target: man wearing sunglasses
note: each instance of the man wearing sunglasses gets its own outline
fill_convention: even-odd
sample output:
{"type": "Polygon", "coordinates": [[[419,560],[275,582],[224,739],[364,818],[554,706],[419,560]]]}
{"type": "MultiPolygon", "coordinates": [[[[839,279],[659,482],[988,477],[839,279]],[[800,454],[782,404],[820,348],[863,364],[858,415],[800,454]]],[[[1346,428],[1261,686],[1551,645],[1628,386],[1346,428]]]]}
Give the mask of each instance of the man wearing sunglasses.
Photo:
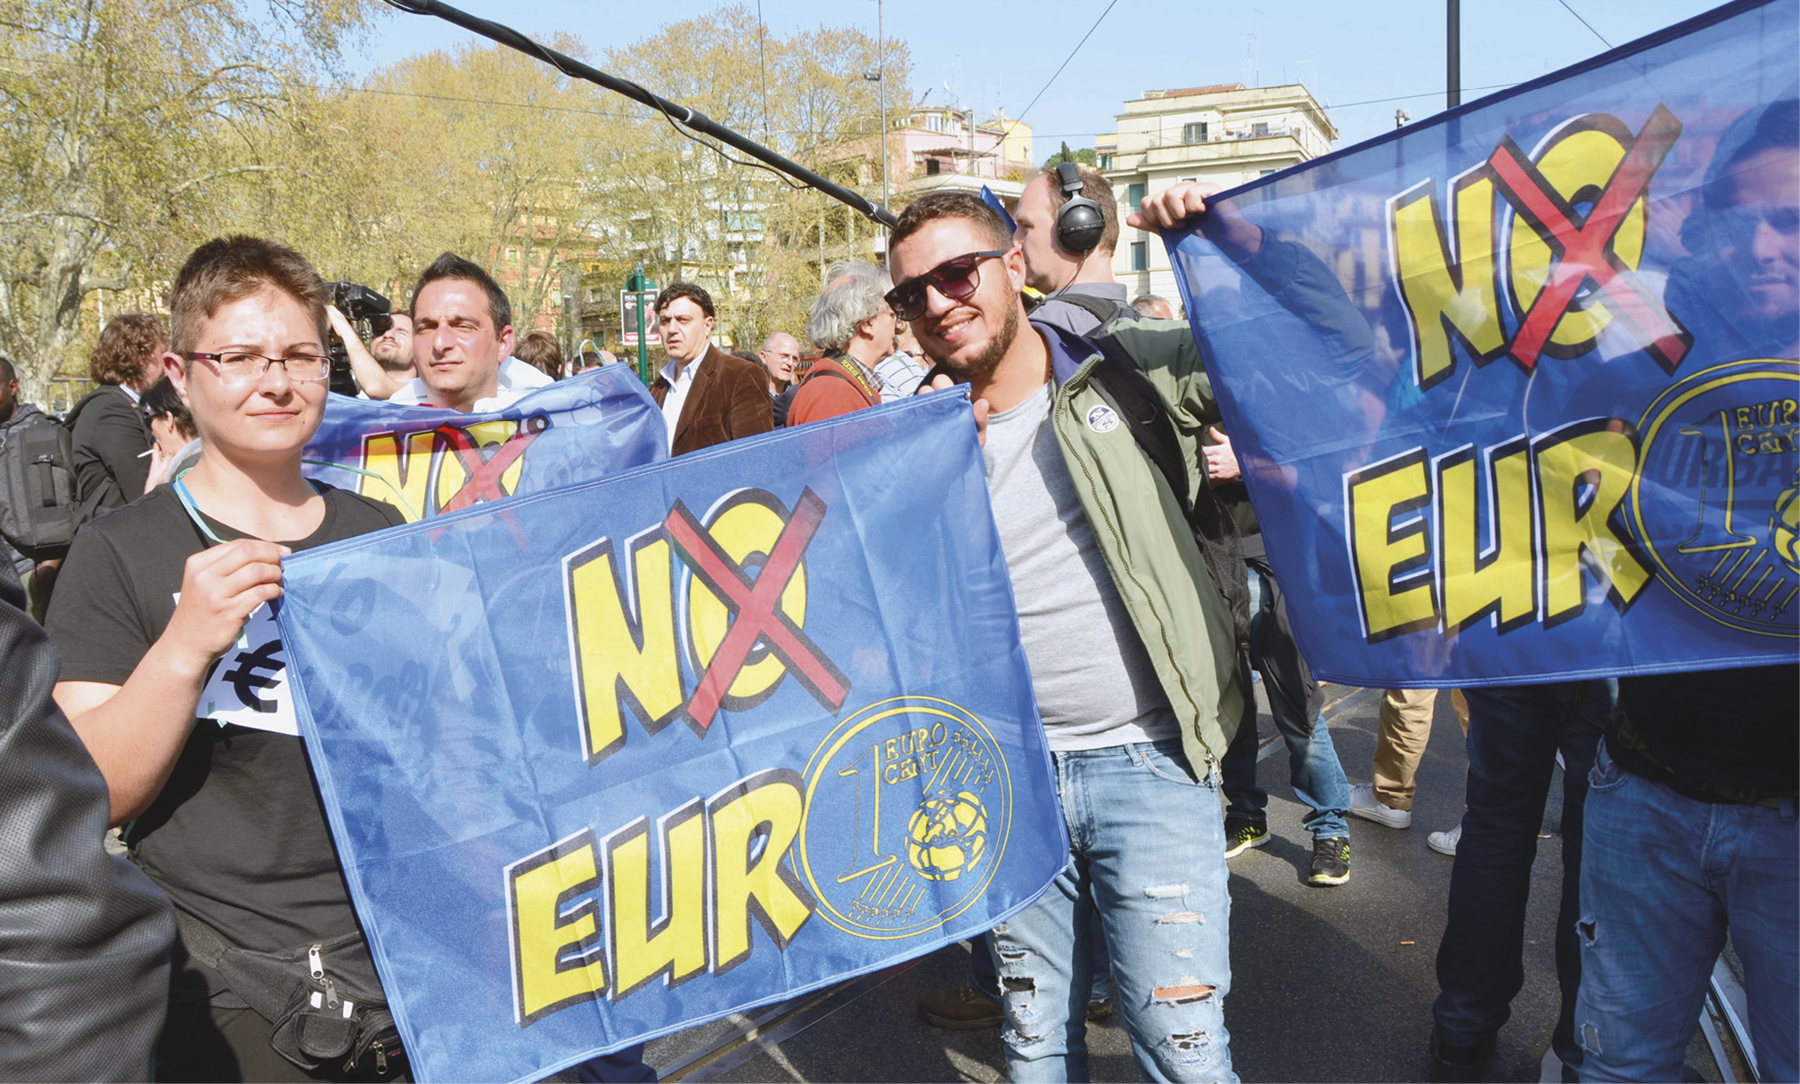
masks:
{"type": "MultiPolygon", "coordinates": [[[[1087,1053],[1079,1011],[1091,981],[1085,931],[1096,907],[1113,965],[1120,1008],[1142,1072],[1154,1080],[1234,1079],[1222,1010],[1229,983],[1227,879],[1217,791],[1218,766],[1236,730],[1243,703],[1232,618],[1188,525],[1181,503],[1202,484],[1196,438],[1218,415],[1197,351],[1185,327],[1126,318],[1109,325],[1111,359],[1092,343],[1046,324],[1028,323],[1022,296],[1026,260],[997,214],[973,196],[945,192],[924,196],[903,211],[890,239],[891,304],[938,366],[930,387],[969,384],[995,515],[1015,590],[1021,630],[1072,842],[1071,865],[1043,899],[993,934],[1008,1021],[1002,1032],[1011,1079],[1087,1079],[1087,1053]],[[1176,429],[1186,468],[1186,492],[1177,495],[1097,384],[1096,369],[1126,364],[1138,368],[1176,429]]],[[[1205,207],[1199,195],[1182,218],[1205,207]]]]}

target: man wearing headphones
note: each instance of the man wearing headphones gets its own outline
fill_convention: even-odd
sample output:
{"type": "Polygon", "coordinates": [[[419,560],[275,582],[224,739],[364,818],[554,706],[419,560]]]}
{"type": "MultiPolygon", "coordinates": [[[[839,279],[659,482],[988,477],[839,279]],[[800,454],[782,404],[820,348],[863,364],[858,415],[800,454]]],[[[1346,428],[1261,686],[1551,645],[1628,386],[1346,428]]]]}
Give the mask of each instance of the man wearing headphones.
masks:
{"type": "Polygon", "coordinates": [[[1014,236],[1024,255],[1027,286],[1047,297],[1031,314],[1031,318],[1077,335],[1088,335],[1118,316],[1135,315],[1128,305],[1127,286],[1114,280],[1112,262],[1120,231],[1115,195],[1111,184],[1098,172],[1072,162],[1047,168],[1028,183],[1018,203],[1014,236]]]}

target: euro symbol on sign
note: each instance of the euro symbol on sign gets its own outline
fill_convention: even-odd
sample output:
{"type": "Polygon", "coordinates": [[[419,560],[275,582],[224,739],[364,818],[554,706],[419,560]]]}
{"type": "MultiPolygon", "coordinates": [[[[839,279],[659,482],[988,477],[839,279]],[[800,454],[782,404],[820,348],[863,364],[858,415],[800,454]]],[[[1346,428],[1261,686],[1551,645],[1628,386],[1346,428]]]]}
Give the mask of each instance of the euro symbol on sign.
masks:
{"type": "Polygon", "coordinates": [[[280,682],[271,675],[284,668],[284,662],[278,657],[282,651],[282,641],[277,638],[266,643],[254,651],[240,652],[237,657],[235,668],[223,675],[223,680],[235,690],[241,704],[259,713],[275,713],[278,703],[260,698],[255,691],[275,688],[280,682]],[[263,676],[257,671],[267,669],[271,676],[263,676]]]}

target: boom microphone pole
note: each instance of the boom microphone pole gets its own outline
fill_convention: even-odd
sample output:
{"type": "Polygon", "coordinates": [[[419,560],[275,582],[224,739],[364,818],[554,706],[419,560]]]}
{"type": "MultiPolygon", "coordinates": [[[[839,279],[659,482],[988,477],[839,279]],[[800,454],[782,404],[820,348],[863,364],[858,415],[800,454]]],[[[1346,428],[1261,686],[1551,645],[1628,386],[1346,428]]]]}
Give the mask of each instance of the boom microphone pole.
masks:
{"type": "Polygon", "coordinates": [[[878,205],[694,110],[662,98],[632,81],[609,74],[549,48],[504,25],[475,16],[437,0],[386,0],[391,6],[413,14],[432,15],[542,61],[569,76],[585,80],[654,108],[671,120],[691,130],[711,136],[845,204],[877,223],[892,228],[897,218],[886,208],[878,205]]]}

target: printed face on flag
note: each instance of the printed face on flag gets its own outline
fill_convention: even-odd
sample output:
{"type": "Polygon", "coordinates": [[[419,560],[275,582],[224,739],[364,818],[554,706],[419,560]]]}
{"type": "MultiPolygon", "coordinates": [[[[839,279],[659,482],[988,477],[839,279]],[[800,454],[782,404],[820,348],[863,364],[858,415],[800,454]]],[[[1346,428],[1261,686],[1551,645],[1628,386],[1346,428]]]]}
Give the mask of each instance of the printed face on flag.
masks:
{"type": "Polygon", "coordinates": [[[1731,273],[1744,298],[1745,317],[1794,328],[1800,317],[1800,214],[1800,152],[1791,146],[1761,149],[1740,159],[1719,181],[1720,207],[1710,212],[1718,222],[1708,233],[1708,239],[1718,250],[1720,261],[1731,273]]]}

